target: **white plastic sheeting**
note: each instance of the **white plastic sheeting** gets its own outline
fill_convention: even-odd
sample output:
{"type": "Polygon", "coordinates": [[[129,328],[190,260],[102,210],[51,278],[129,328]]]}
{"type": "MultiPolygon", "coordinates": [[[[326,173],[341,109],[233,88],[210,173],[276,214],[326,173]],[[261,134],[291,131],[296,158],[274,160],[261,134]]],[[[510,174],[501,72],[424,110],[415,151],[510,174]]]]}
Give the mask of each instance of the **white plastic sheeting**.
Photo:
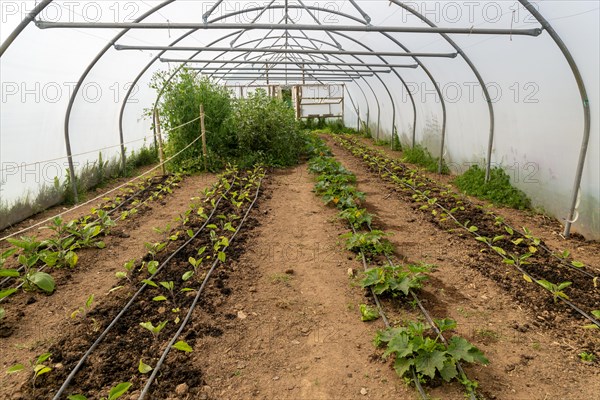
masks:
{"type": "MultiPolygon", "coordinates": [[[[526,192],[538,206],[562,220],[568,215],[584,127],[583,110],[575,78],[558,46],[545,30],[540,36],[457,34],[449,35],[471,59],[489,88],[495,116],[495,133],[491,162],[506,169],[517,186],[526,192]]],[[[0,127],[1,201],[9,202],[30,190],[34,194],[41,182],[53,183],[54,176],[64,177],[66,158],[46,163],[36,163],[65,156],[64,123],[70,94],[90,62],[121,29],[40,29],[30,23],[0,59],[1,109],[0,127]]],[[[406,88],[395,73],[380,74],[346,83],[345,117],[347,126],[357,125],[356,107],[360,112],[362,122],[368,119],[374,135],[391,136],[394,126],[404,145],[412,142],[414,115],[410,94],[414,100],[416,111],[415,139],[437,156],[441,148],[442,107],[433,82],[439,87],[446,105],[446,134],[444,158],[456,174],[475,162],[485,164],[490,124],[487,104],[476,76],[461,56],[454,58],[418,58],[433,77],[432,81],[423,68],[395,68],[406,84],[406,88]]],[[[600,151],[599,126],[600,14],[598,2],[582,1],[532,2],[565,42],[577,63],[587,89],[591,114],[591,134],[582,178],[576,230],[592,238],[600,238],[600,151]]],[[[98,149],[116,146],[102,151],[103,157],[119,155],[119,114],[129,86],[160,51],[118,51],[111,47],[81,83],[68,123],[73,154],[89,153],[73,158],[80,165],[98,158],[98,149]]],[[[403,51],[394,41],[377,32],[355,32],[291,31],[287,39],[283,30],[229,30],[199,30],[182,39],[176,46],[221,46],[232,46],[286,48],[290,54],[251,54],[261,60],[298,60],[326,62],[415,64],[412,57],[364,55],[293,55],[293,50],[302,47],[336,51],[339,44],[344,50],[403,51]]],[[[102,1],[54,1],[36,18],[53,22],[131,22],[154,7],[166,4],[143,22],[202,22],[202,16],[216,1],[102,1]]],[[[240,12],[217,23],[279,23],[285,21],[284,6],[289,3],[288,23],[315,24],[314,16],[324,25],[358,25],[364,19],[349,1],[303,1],[306,5],[323,9],[307,12],[298,1],[227,1],[223,1],[208,18],[210,22],[228,13],[240,12]],[[353,20],[323,10],[347,13],[353,20]],[[266,4],[275,8],[260,12],[266,4]]],[[[441,27],[515,29],[540,27],[540,23],[517,1],[422,1],[405,3],[441,27]]],[[[145,109],[152,107],[157,95],[148,85],[154,71],[177,68],[180,64],[155,62],[142,74],[124,108],[123,131],[128,150],[139,148],[150,133],[150,120],[143,117],[145,109]]],[[[375,26],[427,27],[420,19],[390,1],[357,1],[375,26]]],[[[388,33],[411,52],[447,53],[456,51],[437,33],[388,33]]],[[[118,40],[119,45],[170,45],[190,30],[133,30],[118,40]]],[[[37,2],[1,0],[0,5],[0,41],[4,41],[37,2]]],[[[196,58],[243,59],[243,52],[202,52],[196,58]]],[[[174,59],[194,56],[190,51],[167,51],[163,56],[174,59]]]]}

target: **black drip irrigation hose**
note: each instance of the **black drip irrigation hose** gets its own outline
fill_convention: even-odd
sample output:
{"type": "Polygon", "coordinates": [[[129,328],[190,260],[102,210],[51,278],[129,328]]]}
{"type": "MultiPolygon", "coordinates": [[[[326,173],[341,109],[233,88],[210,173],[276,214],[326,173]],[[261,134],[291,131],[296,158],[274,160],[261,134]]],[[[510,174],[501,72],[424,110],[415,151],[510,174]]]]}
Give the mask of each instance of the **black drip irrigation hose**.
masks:
{"type": "MultiPolygon", "coordinates": [[[[577,306],[572,302],[558,295],[558,299],[559,299],[569,306],[574,310],[587,319],[596,325],[600,328],[600,322],[583,310],[577,306]]],[[[468,232],[475,236],[476,236],[476,232],[471,232],[468,228],[461,224],[445,207],[441,205],[437,202],[434,204],[443,211],[454,220],[456,224],[460,226],[468,232]]],[[[515,263],[513,266],[520,272],[525,276],[526,276],[533,281],[537,281],[537,279],[532,275],[515,263]]],[[[430,198],[407,183],[401,182],[413,190],[417,193],[423,196],[429,200],[430,198]]],[[[489,243],[485,242],[490,249],[491,249],[504,259],[508,259],[507,257],[499,252],[489,243]]],[[[387,172],[395,176],[397,176],[390,171],[385,166],[384,168],[387,172]]],[[[540,285],[539,286],[548,291],[547,289],[540,285]]]]}
{"type": "MultiPolygon", "coordinates": [[[[149,392],[150,388],[156,377],[160,368],[164,362],[171,349],[189,321],[196,306],[205,287],[213,272],[221,261],[216,259],[207,273],[190,307],[186,316],[182,322],[180,327],[167,345],[144,387],[137,400],[143,400],[149,392]]],[[[257,200],[259,195],[262,182],[262,177],[258,184],[256,194],[252,202],[249,206],[244,216],[236,230],[229,240],[229,247],[241,229],[249,214],[257,200]]]]}
{"type": "MultiPolygon", "coordinates": [[[[386,316],[381,303],[378,297],[375,293],[373,288],[370,288],[370,291],[373,297],[377,307],[378,311],[381,316],[385,326],[388,330],[391,326],[386,316]]],[[[413,381],[418,392],[423,400],[428,400],[429,397],[423,388],[418,377],[414,366],[410,367],[413,377],[413,381]]],[[[364,253],[361,249],[360,252],[364,270],[367,271],[368,267],[364,253]]],[[[350,226],[354,234],[357,234],[356,230],[350,222],[350,226]]]]}
{"type": "MultiPolygon", "coordinates": [[[[148,189],[148,187],[139,190],[135,193],[124,200],[118,205],[114,208],[109,211],[107,211],[107,215],[110,215],[122,207],[126,203],[136,196],[140,193],[148,189]]],[[[0,289],[4,288],[6,283],[15,278],[13,277],[5,277],[0,283],[0,289]]],[[[24,281],[14,288],[18,290],[24,285],[24,281]]],[[[36,271],[41,272],[45,269],[46,265],[44,265],[36,271]]],[[[16,270],[20,273],[24,270],[23,265],[16,270]]],[[[99,217],[90,223],[99,222],[100,218],[99,217]]],[[[0,299],[1,304],[9,296],[0,299]]],[[[67,239],[75,234],[70,234],[63,239],[67,239]]],[[[149,200],[147,199],[139,205],[145,204],[149,200]]]]}
{"type": "MultiPolygon", "coordinates": [[[[600,321],[599,321],[577,306],[571,301],[560,296],[556,297],[566,304],[578,313],[600,328],[600,321]]],[[[418,194],[429,200],[432,200],[421,191],[401,179],[394,173],[384,166],[380,168],[386,171],[391,176],[398,178],[399,182],[406,186],[418,194]]],[[[476,237],[476,233],[471,231],[457,220],[453,214],[438,202],[433,203],[456,222],[455,223],[476,237]]],[[[538,281],[533,276],[521,268],[519,265],[513,264],[513,266],[523,274],[533,281],[538,281]]],[[[508,259],[506,257],[493,248],[490,243],[485,242],[490,248],[504,259],[508,259]]],[[[547,289],[540,285],[539,286],[548,291],[547,289]]]]}
{"type": "MultiPolygon", "coordinates": [[[[559,264],[578,273],[585,275],[591,278],[598,278],[598,276],[593,273],[581,269],[565,262],[562,258],[558,256],[548,247],[544,243],[540,243],[538,246],[548,252],[551,256],[559,261],[559,264]]],[[[503,220],[498,221],[504,226],[508,228],[513,232],[519,234],[523,239],[527,239],[531,242],[533,241],[523,233],[503,220]]],[[[449,188],[440,185],[433,180],[423,175],[418,175],[423,179],[429,183],[437,189],[448,192],[449,188]]],[[[377,151],[354,141],[347,139],[341,138],[341,140],[345,140],[361,148],[367,152],[376,153],[377,151]]],[[[413,170],[395,160],[390,160],[393,165],[405,171],[413,171],[417,172],[417,170],[413,170]]],[[[480,206],[472,202],[468,197],[461,193],[460,192],[461,200],[474,207],[479,208],[480,206]]],[[[488,214],[496,218],[503,218],[490,211],[488,211],[488,214]]],[[[388,173],[396,175],[388,170],[388,173]]],[[[384,157],[386,156],[382,155],[380,156],[384,157]]]]}
{"type": "MultiPolygon", "coordinates": [[[[118,314],[105,329],[96,340],[88,349],[84,355],[80,359],[61,386],[56,394],[54,395],[53,400],[59,400],[61,395],[62,395],[90,355],[103,340],[109,332],[130,307],[131,307],[137,298],[146,288],[148,284],[144,283],[131,298],[118,314]]],[[[204,223],[195,234],[177,249],[158,267],[156,271],[149,279],[150,280],[162,271],[168,262],[172,259],[199,235],[208,224],[210,220],[216,212],[217,208],[223,197],[219,196],[210,214],[204,223]]],[[[226,190],[225,194],[227,194],[233,185],[231,185],[229,189],[226,190]]],[[[231,182],[234,182],[237,177],[236,175],[231,182]]]]}
{"type": "MultiPolygon", "coordinates": [[[[422,303],[416,294],[411,289],[410,293],[413,298],[419,307],[420,310],[432,328],[438,336],[443,343],[448,347],[448,343],[447,341],[433,320],[433,319],[429,313],[422,304],[422,303]]],[[[477,400],[477,395],[474,388],[469,387],[467,388],[470,400],[477,400]]],[[[456,366],[462,377],[468,379],[467,375],[459,361],[457,361],[456,366]]],[[[394,264],[389,256],[386,253],[385,256],[390,266],[394,267],[394,264]]],[[[372,227],[368,226],[369,230],[372,231],[372,227]]]]}

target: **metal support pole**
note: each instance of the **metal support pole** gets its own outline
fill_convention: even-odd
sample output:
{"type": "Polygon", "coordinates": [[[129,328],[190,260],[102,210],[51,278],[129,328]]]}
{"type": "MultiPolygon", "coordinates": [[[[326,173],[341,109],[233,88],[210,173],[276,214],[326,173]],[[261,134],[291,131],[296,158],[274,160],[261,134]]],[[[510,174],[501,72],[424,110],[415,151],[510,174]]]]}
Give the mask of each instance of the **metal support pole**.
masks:
{"type": "Polygon", "coordinates": [[[456,28],[389,26],[357,25],[323,25],[301,24],[272,24],[222,23],[201,24],[197,23],[134,23],[128,22],[120,23],[110,22],[106,23],[98,22],[60,22],[36,21],[36,26],[41,29],[60,28],[99,29],[171,29],[228,30],[242,29],[265,30],[291,30],[314,31],[377,32],[400,33],[438,33],[473,35],[539,36],[542,32],[541,28],[525,29],[502,29],[480,28],[456,28]]]}
{"type": "MultiPolygon", "coordinates": [[[[115,44],[114,49],[121,51],[133,50],[138,51],[142,50],[147,51],[205,51],[210,52],[214,51],[219,52],[239,52],[252,53],[256,52],[263,53],[282,53],[286,54],[291,52],[290,49],[282,48],[244,48],[214,47],[182,46],[178,47],[166,46],[144,45],[125,45],[115,44]]],[[[426,52],[412,53],[381,51],[359,51],[349,50],[345,51],[337,50],[297,49],[293,49],[293,53],[298,54],[314,54],[337,55],[351,55],[374,56],[411,57],[453,58],[457,58],[457,53],[436,53],[426,52]]]]}
{"type": "MultiPolygon", "coordinates": [[[[349,67],[353,66],[362,67],[385,68],[409,68],[414,69],[418,68],[418,64],[398,64],[366,63],[324,62],[319,62],[303,59],[302,63],[307,65],[330,66],[345,66],[349,67]]],[[[175,63],[173,62],[191,64],[197,63],[210,64],[248,64],[250,65],[258,63],[257,61],[245,60],[233,60],[193,59],[182,59],[160,58],[160,62],[175,63]]],[[[298,65],[299,61],[269,61],[269,64],[274,65],[298,65]]],[[[387,72],[383,70],[377,70],[376,72],[387,72]]],[[[218,68],[216,67],[207,67],[210,68],[218,68]]]]}
{"type": "Polygon", "coordinates": [[[35,17],[41,13],[53,0],[43,0],[33,8],[34,9],[25,16],[25,17],[19,24],[3,42],[0,47],[0,58],[19,35],[27,26],[30,22],[34,21],[35,17]]]}
{"type": "Polygon", "coordinates": [[[161,165],[161,170],[163,175],[166,175],[166,167],[164,161],[164,157],[162,137],[160,122],[159,110],[155,108],[154,112],[155,130],[154,129],[155,138],[158,144],[159,156],[159,161],[161,165]]]}
{"type": "Polygon", "coordinates": [[[576,170],[571,197],[571,202],[568,215],[565,221],[565,226],[563,234],[565,238],[569,238],[571,227],[576,211],[583,172],[589,142],[590,134],[591,119],[588,95],[583,78],[575,61],[568,48],[561,38],[551,25],[529,1],[525,0],[518,0],[540,23],[560,49],[569,65],[578,86],[584,118],[584,129],[576,170]]]}

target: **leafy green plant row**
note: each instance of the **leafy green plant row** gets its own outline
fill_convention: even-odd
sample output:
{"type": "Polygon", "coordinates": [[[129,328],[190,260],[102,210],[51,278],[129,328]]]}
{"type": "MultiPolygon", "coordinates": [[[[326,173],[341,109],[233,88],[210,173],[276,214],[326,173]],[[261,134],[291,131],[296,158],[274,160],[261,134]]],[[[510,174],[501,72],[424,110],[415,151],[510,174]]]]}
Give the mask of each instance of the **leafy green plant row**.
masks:
{"type": "MultiPolygon", "coordinates": [[[[429,211],[442,222],[449,219],[472,234],[477,240],[486,244],[495,252],[502,257],[504,263],[514,266],[523,273],[524,279],[528,282],[534,282],[551,293],[555,301],[559,299],[570,300],[564,290],[572,284],[568,281],[556,283],[550,282],[544,279],[534,279],[521,268],[531,263],[529,259],[536,254],[541,243],[540,239],[536,237],[525,227],[522,237],[512,238],[515,233],[513,229],[505,225],[502,234],[491,237],[483,236],[477,233],[479,228],[468,221],[461,223],[454,215],[457,211],[465,210],[465,206],[459,195],[449,190],[442,190],[437,193],[439,196],[451,198],[458,207],[449,210],[442,205],[438,198],[431,195],[426,178],[422,179],[418,172],[395,165],[393,161],[380,154],[374,154],[356,142],[336,137],[337,142],[357,156],[361,158],[370,168],[379,172],[382,177],[387,178],[399,185],[403,189],[410,188],[414,193],[412,197],[413,201],[422,205],[419,209],[423,211],[429,211]],[[524,253],[511,252],[500,246],[501,241],[517,246],[527,243],[524,253]]],[[[595,329],[599,327],[598,322],[589,317],[593,312],[585,313],[573,304],[569,304],[585,317],[592,320],[593,324],[584,327],[595,329]]],[[[495,217],[495,225],[503,225],[503,220],[495,217]]],[[[583,266],[581,263],[571,262],[572,267],[583,266]]],[[[597,286],[597,278],[592,276],[594,288],[597,286]]]]}
{"type": "MultiPolygon", "coordinates": [[[[108,213],[122,205],[123,199],[121,194],[112,199],[105,199],[104,205],[98,208],[93,208],[90,214],[76,220],[64,221],[60,216],[53,219],[48,226],[40,228],[52,231],[51,237],[44,240],[38,239],[34,236],[24,236],[17,239],[11,238],[6,240],[12,245],[0,255],[0,278],[15,278],[20,284],[16,287],[0,290],[0,301],[18,292],[20,288],[25,291],[41,291],[49,294],[53,293],[56,287],[56,282],[50,273],[45,271],[50,268],[73,268],[77,265],[79,258],[76,250],[87,248],[96,248],[103,249],[106,243],[100,239],[109,234],[111,229],[116,223],[108,213]],[[17,260],[17,265],[10,268],[5,268],[6,263],[13,255],[17,260]]],[[[147,202],[162,199],[164,195],[172,193],[172,187],[176,186],[181,180],[181,175],[177,174],[167,178],[164,184],[159,184],[155,190],[149,194],[148,198],[142,202],[135,200],[131,203],[132,207],[128,210],[121,212],[119,220],[123,220],[137,213],[137,209],[147,202]]],[[[150,185],[150,180],[145,180],[128,189],[123,193],[127,196],[133,194],[136,189],[141,192],[147,189],[150,185]]],[[[5,317],[5,309],[0,310],[0,319],[5,317]]]]}
{"type": "MultiPolygon", "coordinates": [[[[303,151],[304,134],[296,120],[293,107],[280,99],[269,97],[265,91],[260,89],[244,98],[236,99],[227,87],[218,84],[206,77],[200,77],[196,71],[184,69],[169,80],[170,71],[159,71],[153,77],[150,87],[165,89],[159,107],[162,126],[167,130],[197,119],[202,105],[205,115],[206,145],[207,149],[206,160],[200,140],[182,152],[180,156],[170,162],[168,166],[170,170],[192,172],[204,169],[205,160],[209,169],[214,171],[223,169],[227,163],[235,163],[243,167],[249,167],[255,164],[262,164],[272,166],[287,166],[297,164],[303,151]]],[[[185,148],[200,135],[201,129],[200,121],[196,121],[169,132],[165,148],[166,156],[178,153],[185,148]]]]}
{"type": "MultiPolygon", "coordinates": [[[[221,176],[217,184],[204,191],[203,198],[194,198],[187,211],[177,218],[178,227],[174,229],[164,228],[166,238],[164,242],[146,244],[149,251],[145,258],[152,261],[141,262],[141,269],[147,268],[147,275],[141,281],[154,290],[150,300],[158,305],[168,305],[172,312],[165,320],[165,314],[157,315],[158,319],[150,316],[139,324],[142,329],[152,335],[154,340],[158,340],[162,331],[169,326],[178,325],[181,321],[180,315],[184,306],[178,299],[178,293],[196,291],[193,282],[200,283],[206,276],[204,272],[208,269],[208,265],[217,262],[225,263],[226,259],[225,251],[229,245],[229,236],[236,231],[236,226],[242,217],[244,206],[251,203],[258,185],[264,174],[264,168],[258,167],[241,175],[236,167],[230,166],[221,176]],[[157,254],[166,250],[169,243],[178,240],[180,235],[194,237],[194,230],[187,228],[193,223],[197,226],[203,220],[208,222],[207,208],[216,208],[218,199],[228,201],[234,208],[235,212],[230,214],[219,214],[214,217],[216,221],[205,226],[210,245],[204,245],[196,249],[196,255],[188,258],[187,270],[183,273],[180,280],[170,281],[156,280],[158,263],[157,254]]],[[[151,364],[152,360],[139,359],[138,370],[141,374],[147,374],[160,366],[151,364]]],[[[195,351],[189,343],[179,340],[171,348],[187,353],[195,351]]],[[[119,277],[128,279],[133,261],[124,266],[126,272],[116,273],[119,277]]]]}
{"type": "MultiPolygon", "coordinates": [[[[187,210],[176,219],[178,226],[173,229],[167,227],[160,231],[165,233],[165,240],[157,243],[145,243],[148,251],[141,261],[132,260],[124,264],[124,271],[117,272],[117,277],[127,281],[132,285],[145,284],[151,291],[149,300],[158,307],[170,309],[171,313],[157,312],[156,319],[148,314],[139,324],[140,334],[147,332],[156,341],[160,340],[162,332],[168,328],[180,324],[184,298],[180,294],[195,291],[194,282],[202,281],[204,277],[203,271],[208,263],[227,261],[225,251],[229,244],[227,236],[236,231],[235,226],[243,213],[244,205],[253,201],[253,195],[264,174],[264,168],[258,167],[241,175],[236,167],[229,167],[213,186],[204,190],[202,196],[193,198],[187,210]],[[161,253],[166,253],[171,243],[180,242],[194,236],[192,226],[205,225],[205,234],[210,245],[197,248],[197,255],[188,259],[188,270],[183,273],[180,279],[170,280],[158,280],[159,260],[168,258],[161,253]],[[228,214],[212,214],[216,222],[208,224],[207,209],[216,208],[220,201],[229,202],[234,208],[235,212],[228,214]]],[[[40,375],[51,372],[52,368],[45,362],[52,356],[46,352],[40,360],[31,365],[43,364],[39,371],[34,369],[32,384],[34,390],[36,385],[35,379],[40,375]]],[[[132,384],[124,381],[112,388],[105,399],[117,399],[129,390],[132,384]]],[[[74,311],[71,316],[87,319],[94,299],[92,294],[83,306],[74,311]]],[[[135,362],[139,374],[148,374],[158,366],[152,366],[152,361],[141,358],[135,362]]],[[[186,353],[194,352],[193,347],[181,339],[173,345],[173,349],[186,353]]],[[[25,369],[23,365],[18,364],[8,369],[6,373],[16,373],[25,369]]],[[[81,394],[72,394],[67,398],[78,400],[88,398],[81,394]]]]}
{"type": "MultiPolygon", "coordinates": [[[[457,379],[471,391],[477,386],[476,382],[471,381],[458,369],[459,362],[479,362],[487,365],[487,360],[481,351],[460,336],[453,336],[448,344],[440,341],[442,331],[454,329],[457,322],[447,319],[436,321],[437,332],[430,326],[416,321],[408,322],[405,326],[390,328],[377,332],[374,342],[377,347],[386,347],[383,357],[395,356],[394,367],[398,375],[410,381],[411,371],[415,372],[420,381],[434,380],[438,375],[447,382],[457,379]]],[[[385,239],[385,232],[371,229],[372,217],[366,209],[357,207],[364,199],[364,195],[357,191],[354,185],[357,178],[332,158],[325,144],[321,143],[315,150],[309,164],[309,171],[318,175],[314,191],[323,198],[326,204],[335,205],[340,211],[339,218],[345,220],[353,228],[352,232],[342,235],[346,240],[346,249],[364,254],[367,258],[392,255],[393,245],[385,239]]],[[[432,266],[426,265],[390,265],[367,269],[360,283],[362,287],[371,289],[375,295],[387,296],[395,298],[405,298],[422,287],[432,266]]],[[[360,308],[362,321],[368,321],[379,318],[378,310],[361,303],[360,308]]]]}

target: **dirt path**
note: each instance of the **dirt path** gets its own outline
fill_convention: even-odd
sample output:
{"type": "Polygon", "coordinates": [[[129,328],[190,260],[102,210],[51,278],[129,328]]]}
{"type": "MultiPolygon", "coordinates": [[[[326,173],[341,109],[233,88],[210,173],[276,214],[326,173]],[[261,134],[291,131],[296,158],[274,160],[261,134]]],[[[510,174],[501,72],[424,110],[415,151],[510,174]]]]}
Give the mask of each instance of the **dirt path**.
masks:
{"type": "Polygon", "coordinates": [[[347,231],[335,221],[335,210],[324,207],[311,190],[314,182],[306,171],[306,164],[272,176],[271,198],[261,203],[264,216],[252,239],[248,240],[246,252],[235,269],[235,277],[230,275],[229,283],[235,289],[222,307],[233,319],[221,337],[207,341],[197,362],[204,375],[207,397],[218,399],[304,399],[411,398],[413,394],[386,364],[369,360],[374,351],[371,341],[376,329],[382,328],[381,322],[365,323],[360,321],[359,303],[365,302],[361,289],[350,285],[347,268],[357,268],[361,265],[339,245],[338,235],[347,231]]]}
{"type": "MultiPolygon", "coordinates": [[[[510,399],[546,399],[555,398],[568,399],[595,398],[600,391],[600,367],[598,363],[591,365],[582,363],[577,355],[583,349],[576,341],[573,331],[562,332],[564,321],[556,320],[555,329],[541,329],[539,321],[549,316],[536,314],[526,305],[518,304],[493,281],[480,274],[474,267],[479,261],[479,248],[476,243],[463,241],[454,234],[442,231],[424,219],[422,214],[414,210],[412,205],[399,200],[393,191],[393,187],[366,171],[362,163],[330,140],[329,144],[337,160],[357,175],[357,188],[366,193],[368,211],[377,215],[374,225],[394,235],[389,238],[395,245],[400,257],[409,262],[421,261],[434,264],[438,267],[429,286],[424,293],[425,305],[432,313],[435,318],[450,317],[458,322],[458,333],[480,348],[490,359],[491,364],[486,367],[475,366],[467,369],[469,376],[478,380],[482,392],[487,398],[510,399]]],[[[447,393],[442,392],[436,395],[443,398],[449,398],[447,393]]],[[[430,393],[436,396],[435,390],[430,393]]]]}
{"type": "MultiPolygon", "coordinates": [[[[172,194],[164,197],[163,202],[149,202],[150,209],[128,220],[118,223],[114,230],[123,231],[117,236],[112,235],[106,238],[106,248],[101,250],[95,249],[86,249],[79,252],[80,259],[76,268],[71,271],[64,270],[56,271],[57,289],[51,297],[40,293],[33,293],[24,299],[16,300],[9,299],[3,305],[8,313],[17,314],[18,319],[14,320],[14,315],[8,318],[8,325],[3,325],[3,336],[0,340],[0,399],[10,399],[14,392],[27,377],[27,373],[8,375],[4,373],[7,368],[17,363],[25,363],[47,350],[74,321],[69,316],[74,310],[83,305],[91,293],[95,295],[95,305],[110,296],[109,290],[119,284],[114,272],[121,270],[124,263],[130,260],[139,258],[146,254],[145,242],[156,242],[163,239],[163,235],[155,231],[154,227],[163,228],[186,210],[191,198],[199,195],[202,190],[214,182],[214,175],[205,174],[186,177],[172,194]]],[[[14,398],[20,398],[18,392],[14,398]]]]}

